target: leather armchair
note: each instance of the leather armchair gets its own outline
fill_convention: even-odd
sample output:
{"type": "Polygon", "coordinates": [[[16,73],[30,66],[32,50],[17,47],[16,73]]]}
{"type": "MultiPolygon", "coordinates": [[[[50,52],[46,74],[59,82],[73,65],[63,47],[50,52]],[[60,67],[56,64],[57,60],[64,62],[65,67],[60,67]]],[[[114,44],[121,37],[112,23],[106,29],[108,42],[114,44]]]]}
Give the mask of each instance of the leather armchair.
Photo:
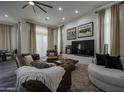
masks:
{"type": "Polygon", "coordinates": [[[47,50],[47,62],[54,62],[52,61],[58,60],[58,54],[56,50],[47,50]]]}

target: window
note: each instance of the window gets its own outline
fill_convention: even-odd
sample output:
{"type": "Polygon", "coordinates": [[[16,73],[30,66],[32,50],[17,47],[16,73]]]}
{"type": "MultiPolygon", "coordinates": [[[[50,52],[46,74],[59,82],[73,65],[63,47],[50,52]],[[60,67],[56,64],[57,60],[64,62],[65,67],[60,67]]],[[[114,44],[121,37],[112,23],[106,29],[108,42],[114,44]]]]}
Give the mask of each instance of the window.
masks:
{"type": "Polygon", "coordinates": [[[105,13],[104,26],[104,44],[108,46],[108,52],[110,55],[110,37],[111,23],[111,9],[109,8],[110,9],[106,9],[105,13]]]}
{"type": "Polygon", "coordinates": [[[38,54],[40,54],[41,59],[42,58],[46,57],[47,45],[47,38],[48,32],[47,31],[47,27],[45,27],[37,25],[36,28],[36,44],[37,50],[36,50],[38,54]]]}

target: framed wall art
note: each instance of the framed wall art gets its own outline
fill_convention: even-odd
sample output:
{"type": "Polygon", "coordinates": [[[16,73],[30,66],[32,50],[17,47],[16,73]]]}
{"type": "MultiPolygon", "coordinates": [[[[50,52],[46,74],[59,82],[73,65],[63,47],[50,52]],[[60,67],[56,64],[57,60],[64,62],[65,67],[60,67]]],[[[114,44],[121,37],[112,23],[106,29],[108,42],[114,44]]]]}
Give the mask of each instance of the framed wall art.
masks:
{"type": "Polygon", "coordinates": [[[78,38],[89,37],[93,36],[93,22],[92,22],[78,26],[78,38]]]}
{"type": "Polygon", "coordinates": [[[76,39],[76,27],[68,29],[67,30],[67,40],[71,40],[76,39]]]}

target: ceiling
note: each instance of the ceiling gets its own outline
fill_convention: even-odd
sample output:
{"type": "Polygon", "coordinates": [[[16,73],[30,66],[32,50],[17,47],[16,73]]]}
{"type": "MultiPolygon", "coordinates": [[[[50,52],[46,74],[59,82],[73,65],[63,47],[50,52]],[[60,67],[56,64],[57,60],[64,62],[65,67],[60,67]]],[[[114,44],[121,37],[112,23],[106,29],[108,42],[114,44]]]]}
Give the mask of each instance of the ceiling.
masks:
{"type": "Polygon", "coordinates": [[[53,9],[48,8],[44,7],[44,9],[48,11],[48,13],[45,13],[36,7],[35,6],[36,12],[36,14],[34,13],[32,8],[29,5],[27,8],[23,9],[20,8],[28,2],[20,1],[1,1],[0,4],[0,21],[15,22],[17,22],[17,20],[21,19],[21,18],[36,22],[38,22],[38,23],[47,25],[52,26],[56,26],[62,23],[67,22],[87,13],[88,12],[92,11],[92,10],[96,9],[96,8],[106,4],[110,2],[108,1],[39,1],[46,4],[48,4],[54,7],[53,9]],[[77,14],[75,14],[75,10],[77,10],[80,12],[77,14]],[[50,19],[46,21],[45,19],[46,17],[50,17],[50,19]],[[57,10],[59,9],[57,8],[62,7],[62,11],[57,10]],[[9,15],[7,16],[9,17],[4,17],[5,14],[9,15]],[[65,17],[65,20],[62,20],[63,17],[65,17]]]}

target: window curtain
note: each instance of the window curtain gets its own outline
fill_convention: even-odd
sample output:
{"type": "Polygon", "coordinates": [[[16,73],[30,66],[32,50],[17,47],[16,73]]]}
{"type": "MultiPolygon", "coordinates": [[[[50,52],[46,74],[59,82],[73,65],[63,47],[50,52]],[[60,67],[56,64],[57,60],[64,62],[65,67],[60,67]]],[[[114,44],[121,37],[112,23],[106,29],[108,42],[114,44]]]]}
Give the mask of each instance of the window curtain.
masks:
{"type": "Polygon", "coordinates": [[[29,23],[30,27],[29,34],[29,52],[32,54],[36,53],[36,25],[32,23],[29,23]]]}
{"type": "Polygon", "coordinates": [[[53,29],[52,28],[48,28],[48,50],[53,50],[54,48],[54,36],[53,29]]]}
{"type": "Polygon", "coordinates": [[[119,56],[120,54],[120,28],[119,15],[119,4],[115,4],[117,5],[113,5],[111,8],[111,55],[115,56],[119,56]]]}
{"type": "Polygon", "coordinates": [[[63,36],[62,32],[64,25],[60,26],[60,54],[62,54],[63,50],[63,36]]]}
{"type": "Polygon", "coordinates": [[[53,32],[54,32],[54,49],[57,50],[58,48],[58,28],[55,28],[53,32]]]}
{"type": "Polygon", "coordinates": [[[60,43],[61,38],[60,31],[60,27],[58,27],[58,38],[57,47],[57,51],[59,55],[61,51],[60,47],[61,49],[61,43],[60,45],[61,41],[60,43]]]}
{"type": "Polygon", "coordinates": [[[47,51],[47,44],[48,34],[47,27],[38,25],[36,25],[36,48],[37,46],[36,50],[37,48],[37,53],[41,55],[40,56],[42,59],[46,57],[47,51]]]}
{"type": "Polygon", "coordinates": [[[105,9],[105,13],[104,26],[104,53],[106,54],[110,54],[110,39],[111,25],[111,8],[107,8],[105,9]]]}
{"type": "Polygon", "coordinates": [[[103,10],[98,11],[98,15],[99,29],[99,53],[102,54],[104,53],[104,23],[105,13],[105,9],[103,10]]]}
{"type": "Polygon", "coordinates": [[[9,50],[10,52],[11,48],[11,27],[13,26],[5,24],[0,24],[0,28],[1,40],[1,46],[2,44],[1,48],[5,50],[9,50]]]}
{"type": "Polygon", "coordinates": [[[17,53],[20,54],[21,54],[21,31],[20,26],[20,22],[16,25],[17,35],[17,53]]]}

